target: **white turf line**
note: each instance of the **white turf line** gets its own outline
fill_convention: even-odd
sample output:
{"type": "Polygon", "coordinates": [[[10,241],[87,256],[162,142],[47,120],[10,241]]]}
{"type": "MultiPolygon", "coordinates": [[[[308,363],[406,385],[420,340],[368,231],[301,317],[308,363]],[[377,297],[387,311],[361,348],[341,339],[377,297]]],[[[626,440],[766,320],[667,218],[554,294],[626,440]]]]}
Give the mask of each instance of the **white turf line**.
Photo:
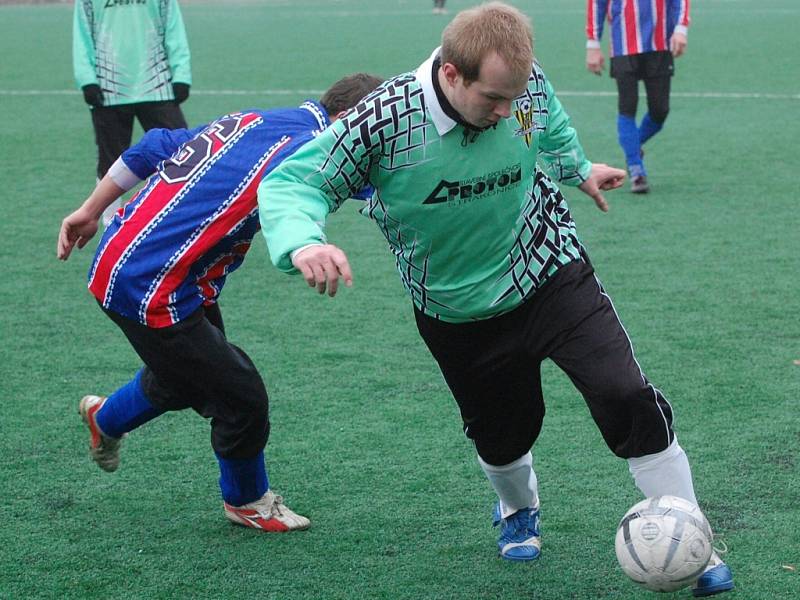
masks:
{"type": "MultiPolygon", "coordinates": [[[[320,97],[326,90],[299,89],[295,90],[283,89],[251,90],[198,90],[192,89],[191,95],[202,96],[291,96],[320,97]]],[[[800,100],[800,93],[794,94],[787,94],[736,92],[672,92],[670,97],[685,98],[741,99],[796,100],[800,100]]],[[[79,91],[71,90],[6,90],[0,89],[0,96],[43,96],[78,95],[79,91]]],[[[601,92],[557,90],[557,96],[562,97],[614,97],[618,95],[616,91],[601,92]]]]}

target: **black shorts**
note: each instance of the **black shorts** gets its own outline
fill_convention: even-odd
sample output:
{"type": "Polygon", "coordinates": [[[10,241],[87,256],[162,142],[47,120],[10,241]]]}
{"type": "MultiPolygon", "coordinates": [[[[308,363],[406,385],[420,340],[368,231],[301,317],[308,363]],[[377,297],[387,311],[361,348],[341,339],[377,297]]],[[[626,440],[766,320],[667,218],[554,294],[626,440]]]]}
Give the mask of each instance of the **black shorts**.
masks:
{"type": "Polygon", "coordinates": [[[225,335],[221,313],[216,303],[197,311],[177,324],[163,328],[152,328],[103,308],[106,315],[120,328],[144,363],[142,371],[142,389],[150,403],[160,410],[179,410],[190,407],[202,416],[211,420],[211,445],[219,456],[232,459],[246,459],[254,457],[264,448],[269,435],[268,396],[263,381],[251,360],[244,351],[228,341],[225,335]]]}
{"type": "Polygon", "coordinates": [[[615,56],[611,58],[610,76],[617,79],[630,78],[641,80],[662,77],[671,77],[674,72],[674,60],[670,51],[655,51],[638,54],[623,56],[615,56]]]}
{"type": "Polygon", "coordinates": [[[607,445],[617,455],[626,459],[663,451],[673,440],[671,407],[664,397],[645,377],[635,359],[630,341],[608,296],[594,275],[592,267],[584,262],[573,262],[563,267],[527,301],[513,311],[490,319],[465,323],[447,323],[429,317],[414,309],[418,330],[436,360],[459,406],[466,435],[475,442],[479,456],[489,464],[504,465],[516,460],[530,449],[539,434],[545,412],[540,376],[540,364],[548,357],[565,372],[583,396],[607,445]]]}

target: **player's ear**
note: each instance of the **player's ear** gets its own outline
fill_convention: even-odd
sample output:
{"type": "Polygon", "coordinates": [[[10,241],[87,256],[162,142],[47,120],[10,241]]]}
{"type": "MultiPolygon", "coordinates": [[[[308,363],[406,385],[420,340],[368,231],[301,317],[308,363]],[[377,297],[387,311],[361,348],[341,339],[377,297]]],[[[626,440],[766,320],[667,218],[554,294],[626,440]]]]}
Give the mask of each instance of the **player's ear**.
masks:
{"type": "Polygon", "coordinates": [[[456,84],[461,75],[457,67],[451,63],[444,63],[441,67],[443,73],[447,82],[452,86],[456,84]]]}

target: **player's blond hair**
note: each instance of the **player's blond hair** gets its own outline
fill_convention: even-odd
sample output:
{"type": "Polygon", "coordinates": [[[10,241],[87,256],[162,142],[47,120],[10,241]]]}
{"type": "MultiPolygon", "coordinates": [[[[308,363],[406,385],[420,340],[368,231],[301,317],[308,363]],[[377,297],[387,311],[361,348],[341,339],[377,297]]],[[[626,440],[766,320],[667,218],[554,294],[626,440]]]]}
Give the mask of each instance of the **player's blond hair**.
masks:
{"type": "Polygon", "coordinates": [[[505,3],[494,1],[458,13],[443,31],[440,58],[442,63],[452,63],[458,70],[467,82],[476,81],[479,77],[480,67],[483,61],[492,51],[496,52],[509,68],[516,79],[527,78],[531,72],[533,56],[533,37],[531,23],[527,16],[517,9],[505,3]]]}

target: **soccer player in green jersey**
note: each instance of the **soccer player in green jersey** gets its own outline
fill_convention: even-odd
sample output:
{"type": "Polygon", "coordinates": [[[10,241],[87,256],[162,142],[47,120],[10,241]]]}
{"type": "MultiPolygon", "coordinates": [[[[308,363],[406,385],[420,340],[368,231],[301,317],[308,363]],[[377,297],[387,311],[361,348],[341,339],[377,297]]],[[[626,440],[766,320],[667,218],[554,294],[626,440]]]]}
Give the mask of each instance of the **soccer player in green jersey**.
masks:
{"type": "MultiPolygon", "coordinates": [[[[186,121],[179,105],[188,98],[191,84],[190,52],[178,0],[76,0],[73,21],[73,68],[76,82],[90,108],[98,152],[97,177],[99,182],[117,159],[131,144],[134,116],[146,132],[153,128],[187,129],[186,121]]],[[[104,212],[103,221],[107,226],[122,202],[115,202],[104,212]]]]}
{"type": "MultiPolygon", "coordinates": [[[[540,66],[533,62],[531,26],[524,14],[504,3],[493,2],[459,13],[444,30],[441,46],[416,70],[388,80],[343,118],[280,165],[262,181],[259,191],[260,219],[273,263],[286,272],[298,272],[321,293],[336,294],[340,279],[352,286],[352,273],[344,251],[327,242],[323,228],[326,216],[366,183],[376,190],[364,209],[388,240],[403,284],[412,299],[418,330],[440,367],[460,409],[466,435],[474,442],[479,463],[498,496],[493,522],[500,526],[499,555],[508,560],[532,560],[540,556],[539,497],[531,450],[540,430],[545,410],[540,379],[540,362],[549,357],[567,374],[583,396],[611,452],[627,460],[636,485],[647,496],[675,495],[696,502],[689,464],[672,428],[673,412],[667,399],[642,373],[628,337],[581,244],[565,200],[555,183],[577,187],[605,211],[608,207],[602,192],[622,186],[625,171],[586,160],[576,133],[540,66]]],[[[695,591],[699,596],[717,592],[720,579],[702,575],[695,591]]],[[[710,569],[730,570],[715,556],[710,569]]]]}

